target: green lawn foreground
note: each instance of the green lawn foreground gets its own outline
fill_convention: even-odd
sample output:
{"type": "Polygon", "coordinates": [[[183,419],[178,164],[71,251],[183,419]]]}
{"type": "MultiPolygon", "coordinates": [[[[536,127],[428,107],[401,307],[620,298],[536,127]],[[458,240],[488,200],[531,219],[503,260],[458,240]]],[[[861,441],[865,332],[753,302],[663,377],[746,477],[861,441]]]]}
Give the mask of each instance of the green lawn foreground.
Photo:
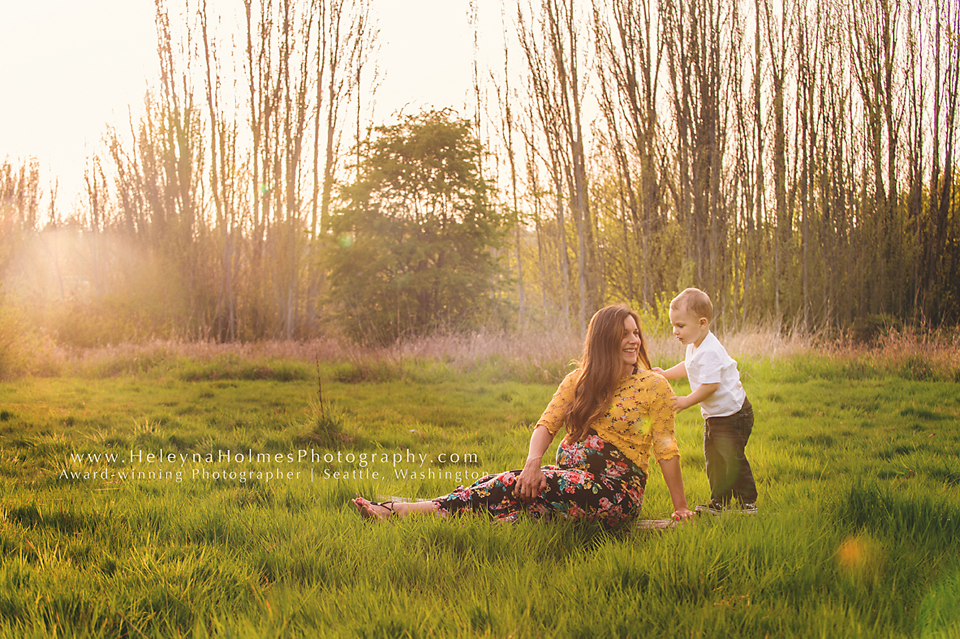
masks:
{"type": "MultiPolygon", "coordinates": [[[[480,518],[406,520],[380,526],[361,520],[348,502],[356,495],[436,496],[487,472],[521,467],[530,431],[556,385],[513,381],[494,366],[467,373],[446,371],[441,363],[413,363],[379,376],[353,375],[340,364],[310,368],[282,362],[255,375],[222,376],[214,369],[87,378],[26,379],[0,385],[0,637],[601,637],[608,636],[739,637],[957,637],[960,627],[960,386],[954,381],[912,381],[895,375],[862,375],[813,357],[776,362],[741,362],[747,391],[756,409],[756,428],[748,450],[760,488],[760,515],[707,518],[669,532],[607,534],[588,524],[522,522],[504,527],[480,518]]],[[[696,410],[677,417],[684,475],[691,506],[709,498],[701,450],[702,426],[696,410]]],[[[652,471],[643,516],[664,517],[672,510],[661,476],[652,471]]]]}

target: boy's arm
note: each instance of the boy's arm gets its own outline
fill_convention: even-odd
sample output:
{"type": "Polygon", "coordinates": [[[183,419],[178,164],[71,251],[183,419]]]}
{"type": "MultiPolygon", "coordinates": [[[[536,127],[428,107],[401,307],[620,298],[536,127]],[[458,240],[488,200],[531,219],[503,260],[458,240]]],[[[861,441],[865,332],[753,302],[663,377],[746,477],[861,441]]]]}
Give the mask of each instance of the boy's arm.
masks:
{"type": "Polygon", "coordinates": [[[720,384],[718,383],[712,383],[702,384],[695,389],[690,395],[684,396],[675,396],[673,399],[673,408],[678,412],[703,401],[716,392],[720,384]]]}
{"type": "Polygon", "coordinates": [[[668,380],[681,378],[687,376],[685,362],[681,361],[681,362],[666,370],[657,367],[651,368],[652,372],[658,373],[668,380]]]}

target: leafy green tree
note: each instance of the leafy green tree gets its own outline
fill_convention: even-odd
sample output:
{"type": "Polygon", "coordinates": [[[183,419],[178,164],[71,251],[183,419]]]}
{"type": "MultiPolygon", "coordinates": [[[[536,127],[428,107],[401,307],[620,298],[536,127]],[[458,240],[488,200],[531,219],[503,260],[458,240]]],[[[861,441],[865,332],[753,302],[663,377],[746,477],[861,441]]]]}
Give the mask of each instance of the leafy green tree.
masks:
{"type": "Polygon", "coordinates": [[[330,263],[329,291],[333,318],[346,335],[367,342],[390,343],[404,336],[420,336],[439,329],[470,329],[497,319],[502,306],[496,295],[503,272],[495,254],[505,237],[506,221],[490,202],[490,188],[479,172],[482,149],[467,120],[456,118],[448,109],[407,116],[397,125],[377,127],[373,139],[362,146],[356,182],[343,188],[344,206],[331,222],[337,247],[328,252],[330,263]]]}

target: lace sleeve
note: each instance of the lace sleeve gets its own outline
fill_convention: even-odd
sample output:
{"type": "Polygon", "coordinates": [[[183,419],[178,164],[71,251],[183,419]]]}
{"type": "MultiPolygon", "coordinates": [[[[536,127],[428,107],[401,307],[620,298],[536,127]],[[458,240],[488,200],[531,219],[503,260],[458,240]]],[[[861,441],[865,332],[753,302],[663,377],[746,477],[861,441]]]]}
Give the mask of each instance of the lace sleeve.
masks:
{"type": "Polygon", "coordinates": [[[671,399],[673,392],[668,382],[659,376],[652,376],[653,384],[648,399],[649,420],[651,425],[652,449],[654,457],[659,461],[672,458],[679,455],[679,450],[675,435],[675,414],[671,404],[671,399]]]}
{"type": "Polygon", "coordinates": [[[569,374],[560,384],[552,399],[537,422],[537,426],[544,425],[552,435],[556,435],[564,426],[567,407],[573,399],[576,381],[579,377],[579,369],[569,374]]]}

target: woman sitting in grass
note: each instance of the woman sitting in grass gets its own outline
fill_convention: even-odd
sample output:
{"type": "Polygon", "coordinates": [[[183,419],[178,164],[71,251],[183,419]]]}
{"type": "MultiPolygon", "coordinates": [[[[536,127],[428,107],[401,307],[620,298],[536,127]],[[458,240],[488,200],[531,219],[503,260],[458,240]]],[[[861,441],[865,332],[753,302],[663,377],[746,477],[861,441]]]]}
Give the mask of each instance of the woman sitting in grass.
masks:
{"type": "Polygon", "coordinates": [[[611,529],[639,514],[646,485],[649,454],[652,448],[671,495],[676,520],[692,517],[685,498],[677,444],[674,434],[674,413],[671,405],[672,389],[662,376],[652,373],[637,315],[624,306],[608,306],[595,313],[589,325],[580,366],[563,380],[533,432],[524,469],[485,476],[469,487],[461,486],[448,495],[424,502],[371,502],[360,497],[353,501],[362,516],[377,519],[423,513],[445,516],[467,512],[486,513],[501,521],[513,521],[522,513],[541,519],[559,518],[588,519],[611,529]],[[541,467],[541,459],[561,426],[566,426],[566,435],[557,449],[556,465],[541,467]]]}

